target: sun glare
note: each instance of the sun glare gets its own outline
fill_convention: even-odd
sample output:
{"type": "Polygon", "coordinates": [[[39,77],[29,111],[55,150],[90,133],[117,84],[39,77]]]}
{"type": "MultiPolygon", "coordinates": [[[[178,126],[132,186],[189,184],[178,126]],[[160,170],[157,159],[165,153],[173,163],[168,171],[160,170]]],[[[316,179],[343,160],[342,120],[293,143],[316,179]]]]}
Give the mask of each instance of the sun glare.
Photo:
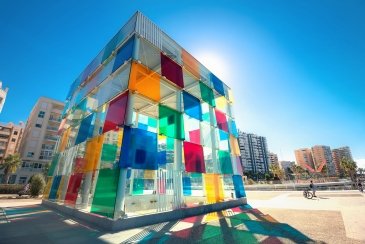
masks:
{"type": "Polygon", "coordinates": [[[229,71],[225,61],[225,58],[218,53],[216,52],[202,52],[197,54],[197,59],[213,73],[225,82],[230,79],[229,75],[229,71]]]}

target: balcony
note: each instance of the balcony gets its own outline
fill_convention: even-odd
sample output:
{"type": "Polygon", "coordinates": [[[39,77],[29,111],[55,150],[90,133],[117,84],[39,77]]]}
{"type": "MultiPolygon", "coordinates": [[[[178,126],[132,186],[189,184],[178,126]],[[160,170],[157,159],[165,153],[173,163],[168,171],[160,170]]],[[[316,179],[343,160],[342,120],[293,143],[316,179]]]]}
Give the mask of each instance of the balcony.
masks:
{"type": "Polygon", "coordinates": [[[44,138],[45,140],[56,141],[58,140],[58,136],[56,136],[46,135],[44,138]]]}

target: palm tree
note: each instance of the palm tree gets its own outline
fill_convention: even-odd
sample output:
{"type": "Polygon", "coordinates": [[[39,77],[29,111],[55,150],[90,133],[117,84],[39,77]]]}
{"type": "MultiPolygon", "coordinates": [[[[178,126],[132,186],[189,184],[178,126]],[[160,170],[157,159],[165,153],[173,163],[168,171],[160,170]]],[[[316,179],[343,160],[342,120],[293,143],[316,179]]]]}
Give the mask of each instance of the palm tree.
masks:
{"type": "Polygon", "coordinates": [[[2,169],[4,170],[4,174],[3,183],[7,184],[9,180],[11,174],[15,173],[18,168],[19,168],[21,161],[20,155],[19,154],[15,154],[13,155],[9,155],[5,158],[3,163],[0,164],[0,169],[2,169]]]}
{"type": "Polygon", "coordinates": [[[342,169],[345,176],[350,177],[353,182],[357,181],[356,180],[356,174],[357,166],[356,162],[355,162],[350,159],[346,158],[342,158],[340,162],[341,169],[342,169]]]}
{"type": "Polygon", "coordinates": [[[283,171],[279,166],[279,164],[275,163],[272,164],[270,164],[270,169],[271,173],[281,181],[284,179],[285,175],[284,169],[283,171]]]}

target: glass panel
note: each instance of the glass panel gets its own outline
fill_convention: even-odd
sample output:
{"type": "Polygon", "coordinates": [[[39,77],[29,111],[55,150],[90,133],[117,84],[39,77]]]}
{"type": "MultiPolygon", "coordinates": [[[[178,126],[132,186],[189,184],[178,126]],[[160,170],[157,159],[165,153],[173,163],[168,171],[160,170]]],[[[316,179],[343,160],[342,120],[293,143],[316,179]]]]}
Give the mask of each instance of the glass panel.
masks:
{"type": "Polygon", "coordinates": [[[58,148],[58,152],[61,152],[65,150],[66,148],[66,147],[70,133],[71,133],[71,128],[67,128],[69,129],[64,130],[60,140],[60,143],[58,148]]]}
{"type": "Polygon", "coordinates": [[[229,132],[228,129],[228,125],[226,117],[226,115],[222,112],[216,109],[215,110],[215,114],[217,122],[217,124],[218,128],[227,132],[229,132]]]}
{"type": "Polygon", "coordinates": [[[220,150],[229,151],[229,133],[227,133],[219,129],[217,129],[218,135],[219,135],[218,142],[218,147],[220,150]]]}
{"type": "Polygon", "coordinates": [[[121,151],[120,161],[119,164],[121,168],[125,168],[130,167],[134,169],[145,169],[156,170],[158,167],[157,137],[157,134],[136,128],[131,128],[126,126],[124,129],[123,144],[121,151]]]}
{"type": "Polygon", "coordinates": [[[94,127],[93,136],[101,135],[103,132],[104,121],[105,121],[107,109],[108,108],[108,104],[105,104],[98,108],[98,109],[96,113],[95,114],[94,127]]]}
{"type": "Polygon", "coordinates": [[[183,77],[182,68],[176,63],[173,60],[161,53],[161,75],[166,77],[169,80],[178,86],[182,88],[184,87],[183,77]]]}
{"type": "Polygon", "coordinates": [[[195,77],[200,78],[200,73],[199,62],[191,55],[186,51],[183,48],[182,53],[182,58],[184,66],[184,68],[185,68],[195,76],[195,77]]]}
{"type": "Polygon", "coordinates": [[[120,95],[114,99],[110,102],[105,121],[104,125],[103,132],[104,133],[108,131],[117,129],[120,126],[124,125],[124,121],[125,117],[126,109],[128,98],[128,94],[127,92],[120,95]]]}
{"type": "Polygon", "coordinates": [[[160,75],[155,72],[147,68],[140,64],[133,62],[132,65],[131,74],[129,84],[129,89],[132,91],[136,91],[140,94],[154,101],[160,101],[160,75]]]}
{"type": "Polygon", "coordinates": [[[245,191],[243,183],[242,176],[240,175],[233,175],[232,177],[235,191],[236,197],[237,198],[246,197],[245,191]]]}
{"type": "Polygon", "coordinates": [[[183,195],[186,196],[191,196],[192,194],[192,188],[191,181],[190,177],[183,177],[183,195]]]}
{"type": "Polygon", "coordinates": [[[184,141],[184,152],[185,166],[185,170],[188,172],[205,173],[205,166],[203,150],[202,146],[184,141]]]}
{"type": "Polygon", "coordinates": [[[100,135],[102,136],[95,137],[86,143],[86,147],[85,158],[86,162],[84,168],[83,167],[83,172],[87,172],[94,171],[98,166],[101,152],[102,144],[103,146],[104,135],[100,135]]]}
{"type": "Polygon", "coordinates": [[[232,154],[237,156],[240,155],[240,151],[238,143],[238,139],[234,137],[231,134],[230,137],[230,144],[231,152],[232,154]]]}
{"type": "Polygon", "coordinates": [[[112,218],[114,217],[115,204],[118,187],[119,173],[119,169],[100,169],[99,171],[97,183],[96,185],[94,197],[92,203],[91,212],[97,214],[112,218]]]}
{"type": "Polygon", "coordinates": [[[235,121],[231,119],[229,119],[229,130],[232,135],[237,138],[238,138],[238,133],[235,121]]]}
{"type": "Polygon", "coordinates": [[[129,60],[132,56],[134,44],[134,38],[131,38],[118,50],[116,55],[114,64],[112,72],[113,72],[117,69],[122,65],[123,65],[125,61],[129,60]]]}
{"type": "Polygon", "coordinates": [[[48,172],[48,176],[53,176],[54,174],[54,172],[58,164],[60,154],[59,153],[55,153],[52,159],[52,160],[49,171],[48,172]]]}
{"type": "Polygon", "coordinates": [[[48,176],[47,179],[47,183],[44,190],[43,195],[43,199],[48,199],[50,190],[51,190],[51,187],[53,182],[53,178],[52,176],[48,176]]]}
{"type": "Polygon", "coordinates": [[[183,121],[182,114],[168,107],[161,105],[159,105],[159,134],[165,135],[165,136],[177,139],[184,140],[184,126],[183,121]]]}
{"type": "Polygon", "coordinates": [[[210,203],[214,203],[225,200],[224,199],[224,197],[222,181],[218,174],[204,174],[204,178],[205,188],[207,196],[207,202],[210,203]]]}
{"type": "Polygon", "coordinates": [[[94,128],[93,120],[94,118],[94,114],[92,114],[87,117],[83,119],[80,125],[80,130],[79,128],[78,134],[76,138],[75,145],[76,145],[87,140],[87,139],[92,137],[93,132],[94,128]]]}
{"type": "Polygon", "coordinates": [[[157,48],[146,41],[142,38],[139,38],[140,42],[138,57],[137,59],[145,66],[149,68],[151,70],[160,72],[161,67],[160,64],[161,63],[160,52],[157,48]]]}
{"type": "Polygon", "coordinates": [[[227,151],[218,150],[218,156],[220,165],[220,169],[222,174],[233,174],[233,170],[230,155],[231,154],[227,151]]]}
{"type": "Polygon", "coordinates": [[[141,195],[143,194],[144,184],[144,179],[142,178],[134,178],[133,181],[133,190],[132,194],[135,195],[141,195]]]}
{"type": "Polygon", "coordinates": [[[62,176],[63,175],[59,175],[55,176],[53,181],[51,189],[49,195],[49,200],[55,200],[57,197],[57,193],[60,183],[62,176]]]}
{"type": "Polygon", "coordinates": [[[223,83],[220,79],[213,74],[211,72],[210,77],[210,79],[212,83],[214,88],[217,92],[223,96],[225,96],[224,90],[223,83]]]}
{"type": "Polygon", "coordinates": [[[184,91],[183,94],[184,112],[191,117],[195,118],[201,121],[202,119],[202,112],[200,104],[200,100],[196,98],[188,93],[184,91]]]}
{"type": "Polygon", "coordinates": [[[228,114],[228,104],[226,98],[223,96],[218,96],[220,97],[216,97],[215,101],[216,105],[216,109],[217,109],[225,113],[226,114],[228,114]]]}
{"type": "Polygon", "coordinates": [[[208,86],[201,82],[200,83],[200,88],[202,100],[209,104],[210,106],[215,107],[215,103],[213,90],[208,87],[208,86]]]}
{"type": "Polygon", "coordinates": [[[183,116],[184,120],[185,138],[185,140],[196,144],[201,144],[200,135],[200,121],[190,117],[184,114],[183,116]]]}
{"type": "Polygon", "coordinates": [[[72,175],[71,175],[68,186],[67,191],[65,198],[65,204],[68,205],[75,206],[78,195],[78,193],[81,183],[83,175],[83,173],[77,173],[72,175]]]}

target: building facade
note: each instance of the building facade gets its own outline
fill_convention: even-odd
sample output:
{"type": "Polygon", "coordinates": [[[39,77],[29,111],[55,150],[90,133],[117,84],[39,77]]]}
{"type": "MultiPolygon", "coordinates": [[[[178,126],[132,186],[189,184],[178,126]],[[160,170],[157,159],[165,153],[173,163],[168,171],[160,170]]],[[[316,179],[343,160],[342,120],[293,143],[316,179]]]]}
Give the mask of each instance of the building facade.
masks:
{"type": "Polygon", "coordinates": [[[344,147],[337,148],[332,150],[332,157],[333,163],[335,167],[336,173],[339,174],[341,170],[341,164],[340,164],[342,159],[344,158],[352,161],[353,160],[351,151],[349,147],[348,146],[344,146],[344,147]]]}
{"type": "Polygon", "coordinates": [[[239,143],[241,155],[242,164],[245,172],[251,172],[255,174],[258,173],[265,173],[269,172],[269,163],[270,161],[269,156],[269,152],[267,146],[267,142],[265,137],[259,136],[254,134],[246,133],[239,131],[239,143]]]}
{"type": "Polygon", "coordinates": [[[316,145],[311,148],[311,150],[315,168],[317,172],[323,172],[323,167],[324,167],[328,168],[326,170],[328,175],[335,175],[336,173],[332,158],[332,154],[331,150],[329,146],[320,145],[316,145]]]}
{"type": "Polygon", "coordinates": [[[15,174],[10,177],[10,182],[13,183],[22,184],[28,181],[31,176],[37,173],[41,173],[46,164],[50,164],[58,137],[57,132],[60,125],[62,112],[64,108],[64,103],[56,100],[44,97],[40,97],[34,106],[29,116],[25,127],[23,136],[20,147],[20,153],[22,160],[22,164],[15,174]]]}
{"type": "Polygon", "coordinates": [[[316,171],[312,155],[312,152],[310,148],[302,148],[294,151],[297,164],[302,167],[302,168],[307,170],[312,173],[316,171]]]}
{"type": "Polygon", "coordinates": [[[277,164],[279,163],[277,154],[270,152],[269,153],[269,163],[272,164],[277,164]]]}
{"type": "Polygon", "coordinates": [[[2,87],[2,83],[0,80],[0,115],[1,113],[5,103],[6,97],[8,92],[8,88],[3,89],[2,87]]]}
{"type": "Polygon", "coordinates": [[[284,170],[286,175],[290,173],[290,170],[289,169],[296,164],[295,163],[294,161],[279,161],[279,167],[283,170],[284,170]]]}
{"type": "Polygon", "coordinates": [[[143,15],[138,11],[113,38],[72,84],[68,96],[59,132],[61,136],[51,166],[44,198],[68,206],[111,218],[117,218],[124,215],[145,214],[170,210],[197,203],[211,203],[245,196],[242,179],[242,171],[239,148],[237,139],[238,135],[231,107],[233,102],[231,89],[143,15]]]}

